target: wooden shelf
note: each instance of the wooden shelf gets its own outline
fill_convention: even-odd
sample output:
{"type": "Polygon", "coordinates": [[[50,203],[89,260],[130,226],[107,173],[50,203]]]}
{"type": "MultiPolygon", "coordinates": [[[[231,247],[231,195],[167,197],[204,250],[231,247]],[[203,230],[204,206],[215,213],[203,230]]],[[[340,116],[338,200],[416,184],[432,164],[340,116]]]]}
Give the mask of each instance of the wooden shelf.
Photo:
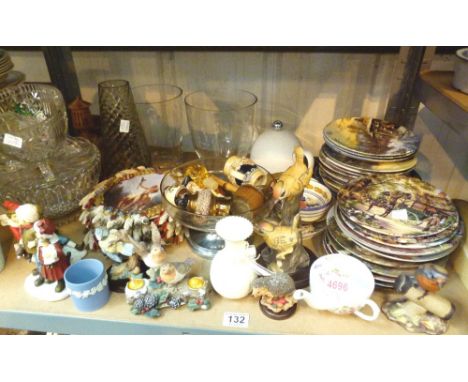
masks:
{"type": "MultiPolygon", "coordinates": [[[[15,258],[12,247],[10,248],[5,269],[0,274],[0,327],[75,334],[250,334],[408,334],[404,329],[388,320],[382,313],[376,321],[368,322],[351,315],[341,316],[325,311],[318,311],[310,308],[301,301],[294,316],[284,321],[271,320],[261,313],[256,299],[250,296],[240,300],[228,300],[212,294],[212,308],[207,311],[190,312],[185,306],[177,310],[163,309],[161,317],[154,319],[143,316],[132,315],[123,294],[112,293],[109,302],[100,310],[89,313],[78,312],[70,299],[50,303],[38,301],[30,296],[24,291],[23,282],[33,267],[30,263],[15,258]],[[242,329],[223,327],[222,322],[224,312],[250,313],[249,328],[242,329]]],[[[449,326],[448,334],[468,334],[468,305],[467,292],[457,275],[452,271],[448,282],[441,294],[447,296],[455,304],[457,311],[449,326]]],[[[194,274],[208,275],[210,262],[201,259],[192,253],[187,244],[170,249],[169,256],[176,261],[190,256],[197,260],[193,270],[194,274]]],[[[81,224],[71,222],[60,231],[79,243],[83,234],[81,224]]],[[[320,237],[313,241],[308,241],[304,244],[320,253],[320,237]]],[[[380,305],[386,297],[386,292],[375,291],[372,298],[380,305]]],[[[0,233],[4,247],[11,247],[11,241],[8,244],[4,228],[0,233]]],[[[96,258],[102,255],[91,254],[96,258]]]]}
{"type": "Polygon", "coordinates": [[[454,72],[442,71],[427,71],[421,73],[416,84],[416,93],[420,101],[425,105],[436,115],[442,120],[458,131],[462,131],[468,127],[468,95],[456,89],[452,86],[452,81],[454,72]]]}

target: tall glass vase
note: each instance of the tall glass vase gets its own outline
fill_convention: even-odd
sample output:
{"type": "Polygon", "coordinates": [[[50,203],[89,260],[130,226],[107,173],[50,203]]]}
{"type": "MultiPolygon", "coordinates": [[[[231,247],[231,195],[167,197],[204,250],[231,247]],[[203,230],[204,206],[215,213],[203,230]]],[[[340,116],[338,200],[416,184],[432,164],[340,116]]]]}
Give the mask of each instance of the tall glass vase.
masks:
{"type": "Polygon", "coordinates": [[[165,84],[154,84],[150,85],[145,85],[132,88],[136,108],[150,148],[152,157],[152,166],[162,170],[175,167],[181,163],[182,159],[182,127],[184,117],[183,90],[175,85],[165,84]]]}
{"type": "Polygon", "coordinates": [[[136,167],[142,165],[146,166],[150,165],[150,152],[136,110],[129,82],[124,80],[108,80],[98,84],[99,104],[101,120],[102,138],[102,166],[103,176],[106,178],[123,169],[136,167]]]}
{"type": "Polygon", "coordinates": [[[200,158],[209,157],[215,157],[226,158],[232,155],[238,155],[243,156],[248,154],[256,132],[254,125],[254,114],[257,97],[248,91],[233,89],[218,89],[212,90],[197,91],[186,96],[185,100],[187,119],[195,151],[200,158]]]}

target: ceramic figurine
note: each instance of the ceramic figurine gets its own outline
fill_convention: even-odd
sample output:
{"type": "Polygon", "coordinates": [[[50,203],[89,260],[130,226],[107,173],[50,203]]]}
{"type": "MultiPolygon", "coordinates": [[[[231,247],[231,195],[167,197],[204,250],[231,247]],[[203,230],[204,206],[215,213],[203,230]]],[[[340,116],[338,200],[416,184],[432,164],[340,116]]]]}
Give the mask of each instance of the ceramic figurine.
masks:
{"type": "Polygon", "coordinates": [[[247,184],[257,187],[261,187],[266,185],[268,181],[268,174],[264,169],[255,164],[255,162],[248,158],[236,156],[231,156],[226,161],[223,171],[231,183],[239,185],[239,186],[247,184]]]}
{"type": "Polygon", "coordinates": [[[70,264],[75,263],[81,259],[86,255],[86,250],[80,250],[74,242],[66,237],[57,234],[54,223],[48,219],[40,219],[34,223],[33,228],[35,233],[36,247],[36,252],[33,257],[36,267],[25,281],[25,289],[34,297],[48,301],[56,301],[68,297],[69,293],[65,288],[64,275],[70,264]]]}
{"type": "Polygon", "coordinates": [[[37,239],[37,262],[39,274],[35,281],[35,286],[40,286],[45,282],[50,284],[51,283],[56,282],[55,292],[59,293],[63,291],[65,287],[65,284],[63,279],[65,270],[67,269],[70,264],[69,258],[65,254],[60,243],[58,235],[55,234],[55,226],[51,220],[45,219],[41,219],[34,223],[34,229],[37,239]]]}
{"type": "Polygon", "coordinates": [[[282,224],[290,225],[294,217],[299,211],[299,202],[305,188],[309,183],[312,176],[314,162],[313,157],[310,153],[304,151],[302,147],[297,146],[294,150],[295,163],[284,172],[280,176],[273,188],[273,199],[276,201],[283,201],[283,205],[281,211],[281,218],[282,224]]]}
{"type": "Polygon", "coordinates": [[[71,259],[74,263],[86,255],[86,251],[78,249],[76,243],[64,236],[57,234],[54,223],[48,219],[41,219],[38,206],[31,204],[20,205],[7,201],[2,204],[10,210],[10,214],[0,216],[2,225],[9,225],[15,239],[15,252],[18,257],[23,257],[35,263],[35,267],[32,272],[25,280],[25,290],[36,298],[48,301],[54,301],[64,299],[69,295],[65,288],[63,277],[65,271],[70,264],[71,259]]]}
{"type": "MultiPolygon", "coordinates": [[[[229,214],[230,208],[229,202],[231,198],[225,196],[217,191],[217,184],[215,181],[216,187],[215,189],[207,188],[201,189],[193,187],[186,187],[182,185],[169,187],[164,191],[167,199],[174,205],[187,211],[205,216],[209,215],[216,216],[224,216],[229,214]]],[[[191,184],[195,184],[192,181],[191,184]]]]}
{"type": "Polygon", "coordinates": [[[261,250],[262,260],[267,264],[269,269],[275,272],[285,272],[291,275],[301,269],[306,269],[310,264],[310,255],[302,245],[300,229],[300,202],[304,189],[308,184],[311,178],[313,169],[313,158],[311,154],[304,151],[302,147],[297,146],[294,151],[295,161],[279,178],[273,187],[273,199],[275,203],[276,215],[274,210],[270,217],[257,224],[258,231],[263,237],[268,248],[261,250]]]}
{"type": "Polygon", "coordinates": [[[163,249],[163,245],[178,244],[183,240],[182,226],[169,216],[161,207],[160,183],[163,175],[150,168],[139,167],[121,171],[97,185],[93,191],[82,200],[80,204],[83,210],[79,220],[88,230],[84,240],[88,248],[102,251],[113,263],[109,271],[109,285],[113,291],[124,292],[126,283],[130,278],[141,277],[146,268],[158,268],[166,259],[166,254],[163,249]]]}
{"type": "Polygon", "coordinates": [[[20,205],[11,201],[6,201],[2,204],[10,213],[0,215],[0,225],[9,227],[15,241],[14,247],[17,258],[24,257],[30,260],[35,252],[35,236],[33,228],[33,223],[40,219],[40,215],[38,206],[31,204],[27,204],[20,205]]]}
{"type": "Polygon", "coordinates": [[[257,298],[260,297],[259,305],[262,311],[267,317],[278,320],[286,319],[292,316],[296,310],[296,301],[293,296],[295,288],[294,280],[288,275],[284,273],[275,273],[270,276],[258,278],[253,283],[253,288],[252,295],[257,298]]]}
{"type": "Polygon", "coordinates": [[[396,322],[410,332],[422,332],[428,334],[442,334],[446,332],[448,328],[448,320],[455,314],[455,306],[448,300],[443,297],[436,294],[446,282],[448,277],[447,271],[443,267],[433,264],[426,264],[419,267],[413,275],[403,274],[398,277],[395,283],[395,290],[404,296],[398,299],[389,301],[382,306],[382,310],[389,319],[396,322]]]}
{"type": "Polygon", "coordinates": [[[201,310],[206,310],[211,307],[211,303],[208,297],[209,288],[207,280],[199,276],[191,277],[189,280],[183,281],[192,266],[192,259],[188,259],[184,262],[168,263],[163,264],[158,270],[150,269],[148,272],[151,278],[150,280],[144,279],[132,279],[127,283],[126,292],[126,299],[128,303],[132,305],[131,312],[137,315],[143,314],[150,317],[159,317],[161,314],[160,310],[166,308],[177,309],[185,305],[192,311],[201,310]]]}
{"type": "Polygon", "coordinates": [[[184,262],[172,262],[164,263],[159,269],[159,277],[161,281],[169,285],[173,285],[179,283],[188,274],[191,269],[193,262],[191,259],[188,259],[184,262]]]}
{"type": "Polygon", "coordinates": [[[255,246],[251,245],[246,241],[251,235],[253,231],[253,227],[252,223],[243,217],[235,216],[230,216],[222,219],[216,224],[216,232],[225,242],[225,247],[216,254],[211,263],[210,274],[211,284],[217,293],[226,298],[235,299],[239,299],[248,295],[251,291],[253,280],[258,276],[254,268],[256,254],[256,250],[255,246]]]}
{"type": "Polygon", "coordinates": [[[268,248],[261,253],[267,263],[270,270],[274,272],[279,272],[294,273],[297,269],[309,266],[309,256],[307,252],[301,244],[301,235],[299,227],[300,220],[300,216],[298,213],[290,226],[280,225],[272,221],[263,221],[256,225],[259,233],[263,238],[268,248]]]}

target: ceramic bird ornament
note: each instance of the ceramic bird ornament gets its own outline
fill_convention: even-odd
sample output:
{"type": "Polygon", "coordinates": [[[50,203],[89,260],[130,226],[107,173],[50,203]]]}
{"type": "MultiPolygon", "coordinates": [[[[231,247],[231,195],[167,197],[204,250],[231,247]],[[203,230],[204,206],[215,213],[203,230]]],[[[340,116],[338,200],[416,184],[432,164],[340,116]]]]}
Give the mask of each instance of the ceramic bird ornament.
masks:
{"type": "Polygon", "coordinates": [[[297,196],[302,194],[303,190],[308,184],[312,176],[313,168],[313,158],[310,153],[306,153],[302,147],[297,146],[294,151],[295,162],[284,172],[280,176],[273,188],[273,198],[278,201],[284,199],[292,199],[297,196]]]}
{"type": "Polygon", "coordinates": [[[188,259],[183,262],[168,262],[161,265],[159,275],[160,279],[165,283],[170,285],[174,285],[180,282],[190,271],[194,261],[192,259],[188,259]]]}
{"type": "Polygon", "coordinates": [[[446,332],[448,328],[448,321],[452,318],[455,313],[455,305],[447,299],[437,293],[446,283],[448,276],[447,270],[439,265],[430,263],[422,265],[412,274],[403,273],[396,279],[394,287],[396,292],[402,295],[396,299],[391,299],[383,304],[382,310],[389,320],[396,322],[410,332],[421,332],[429,334],[442,334],[446,332]]]}
{"type": "Polygon", "coordinates": [[[293,252],[295,247],[300,241],[301,236],[299,229],[300,216],[298,213],[294,218],[292,226],[274,225],[273,223],[266,221],[261,222],[257,226],[258,231],[263,237],[268,247],[276,251],[276,264],[275,271],[282,271],[283,260],[293,252]]]}

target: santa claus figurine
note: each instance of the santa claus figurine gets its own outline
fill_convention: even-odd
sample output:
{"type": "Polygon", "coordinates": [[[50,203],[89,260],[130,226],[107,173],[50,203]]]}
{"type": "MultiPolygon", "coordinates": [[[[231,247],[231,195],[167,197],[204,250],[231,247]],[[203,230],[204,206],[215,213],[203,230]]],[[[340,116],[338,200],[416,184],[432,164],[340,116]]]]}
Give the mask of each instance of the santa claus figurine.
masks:
{"type": "Polygon", "coordinates": [[[11,232],[16,242],[14,246],[17,257],[26,257],[30,259],[32,255],[36,252],[35,235],[32,224],[40,219],[40,215],[38,206],[28,203],[20,205],[17,203],[10,201],[6,201],[1,204],[10,212],[7,214],[0,215],[0,224],[4,226],[9,226],[11,232]]]}
{"type": "Polygon", "coordinates": [[[36,261],[38,266],[39,274],[35,282],[35,286],[41,286],[44,282],[48,283],[57,282],[55,289],[55,292],[59,293],[63,291],[65,287],[64,280],[63,280],[65,271],[70,264],[69,257],[64,253],[60,238],[55,232],[55,225],[50,219],[41,219],[34,223],[33,227],[37,238],[37,256],[36,261]]]}

